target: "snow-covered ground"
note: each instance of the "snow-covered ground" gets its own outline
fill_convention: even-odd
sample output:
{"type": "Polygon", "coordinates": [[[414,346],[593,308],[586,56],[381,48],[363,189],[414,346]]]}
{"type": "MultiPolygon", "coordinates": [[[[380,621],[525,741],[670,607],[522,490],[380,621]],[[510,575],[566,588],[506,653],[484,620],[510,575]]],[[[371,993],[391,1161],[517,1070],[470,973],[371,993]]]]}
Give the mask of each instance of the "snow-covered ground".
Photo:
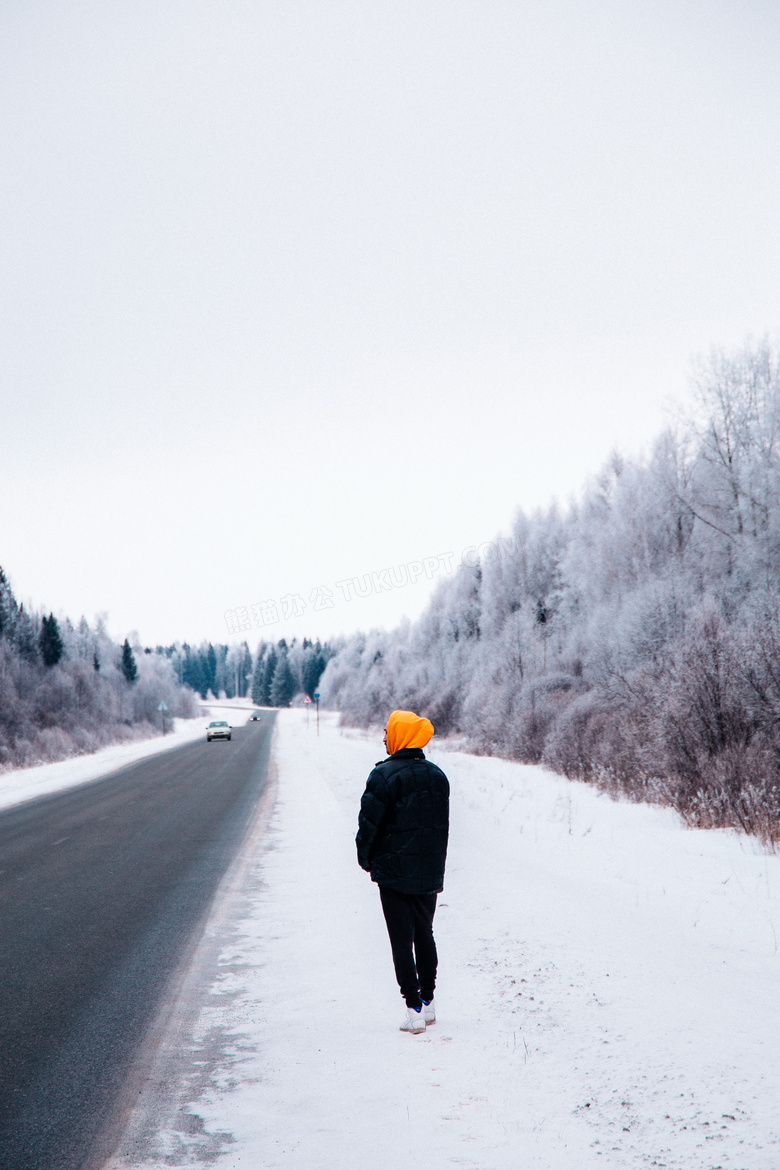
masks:
{"type": "MultiPolygon", "coordinates": [[[[470,1168],[474,1170],[586,1170],[591,1167],[665,1167],[680,1170],[777,1170],[780,1165],[780,953],[780,861],[743,836],[685,830],[670,811],[612,800],[536,768],[446,751],[433,740],[429,755],[447,771],[452,785],[452,827],[447,879],[435,923],[440,956],[439,1022],[419,1038],[397,1031],[402,1014],[376,889],[356,864],[353,842],[359,798],[370,767],[382,754],[380,737],[339,730],[333,716],[324,715],[318,738],[313,715],[293,710],[279,714],[276,743],[277,795],[267,823],[257,822],[201,947],[201,960],[211,946],[212,978],[184,1033],[175,1038],[179,1086],[173,1093],[175,1112],[161,1110],[156,1142],[125,1147],[114,1167],[195,1167],[375,1170],[470,1168]]],[[[170,1093],[171,1043],[161,1045],[158,1074],[170,1093]]]]}
{"type": "Polygon", "coordinates": [[[253,706],[250,700],[237,700],[229,702],[216,701],[202,704],[202,714],[193,719],[175,719],[171,721],[174,725],[167,735],[111,745],[94,753],[78,756],[54,763],[0,772],[0,809],[93,780],[148,757],[198,739],[205,734],[206,723],[212,718],[225,719],[237,726],[245,723],[253,706]]]}

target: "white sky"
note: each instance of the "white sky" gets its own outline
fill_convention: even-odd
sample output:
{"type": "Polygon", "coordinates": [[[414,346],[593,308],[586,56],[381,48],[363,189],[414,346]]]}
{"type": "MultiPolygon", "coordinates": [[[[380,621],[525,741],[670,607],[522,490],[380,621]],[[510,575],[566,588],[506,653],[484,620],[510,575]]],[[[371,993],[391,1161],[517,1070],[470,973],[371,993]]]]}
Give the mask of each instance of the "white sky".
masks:
{"type": "Polygon", "coordinates": [[[307,607],[301,617],[247,632],[247,638],[334,634],[418,614],[433,581],[346,602],[335,582],[489,541],[515,514],[575,493],[614,447],[637,453],[664,424],[663,404],[684,393],[691,355],[778,330],[780,318],[780,13],[775,3],[669,0],[331,2],[6,0],[0,8],[0,556],[20,599],[77,617],[105,611],[117,637],[137,628],[144,642],[228,638],[224,611],[300,593],[307,607]],[[331,588],[335,607],[314,614],[309,597],[316,586],[331,588]]]}

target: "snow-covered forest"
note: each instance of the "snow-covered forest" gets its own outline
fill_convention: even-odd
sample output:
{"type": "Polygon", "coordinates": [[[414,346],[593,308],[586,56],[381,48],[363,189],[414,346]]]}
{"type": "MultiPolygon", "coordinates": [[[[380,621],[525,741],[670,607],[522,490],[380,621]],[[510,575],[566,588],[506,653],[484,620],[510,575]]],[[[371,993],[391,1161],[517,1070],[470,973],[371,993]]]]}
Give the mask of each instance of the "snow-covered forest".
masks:
{"type": "Polygon", "coordinates": [[[336,651],[327,643],[313,642],[305,638],[300,642],[295,638],[289,646],[283,638],[276,644],[261,642],[256,654],[251,694],[254,702],[259,704],[282,707],[289,706],[295,697],[307,694],[310,698],[317,692],[325,667],[336,651]]]}
{"type": "Polygon", "coordinates": [[[483,556],[469,555],[438,588],[422,617],[415,624],[353,636],[328,666],[321,683],[323,701],[341,710],[344,722],[362,726],[380,722],[393,707],[413,708],[430,717],[440,733],[460,733],[473,750],[533,762],[632,796],[672,804],[691,823],[704,826],[734,825],[772,841],[780,837],[780,352],[768,342],[749,343],[736,352],[715,352],[695,369],[691,405],[639,460],[613,456],[576,502],[532,515],[517,514],[511,534],[482,547],[483,556]]]}
{"type": "Polygon", "coordinates": [[[329,644],[294,638],[289,645],[284,638],[275,643],[261,641],[253,656],[246,642],[236,645],[204,643],[196,647],[185,643],[147,649],[145,653],[161,655],[169,660],[181,685],[190,687],[205,700],[208,696],[232,698],[250,696],[254,704],[288,708],[297,696],[314,694],[326,665],[335,652],[329,644]]]}
{"type": "Polygon", "coordinates": [[[186,643],[144,648],[127,641],[117,646],[100,621],[93,627],[83,618],[78,623],[26,609],[18,604],[7,576],[0,567],[0,770],[52,761],[92,751],[112,742],[163,733],[159,704],[164,702],[170,716],[193,717],[199,714],[197,698],[251,698],[256,704],[286,707],[304,693],[313,694],[334,648],[309,639],[259,643],[254,656],[245,642],[238,645],[203,643],[196,647],[186,643]]]}
{"type": "Polygon", "coordinates": [[[122,647],[113,642],[100,622],[93,628],[83,617],[78,624],[30,611],[18,604],[5,573],[0,568],[0,770],[56,760],[96,750],[109,743],[162,733],[159,703],[164,702],[171,716],[191,717],[199,712],[191,689],[181,687],[170,662],[163,656],[135,651],[126,639],[122,647]]]}

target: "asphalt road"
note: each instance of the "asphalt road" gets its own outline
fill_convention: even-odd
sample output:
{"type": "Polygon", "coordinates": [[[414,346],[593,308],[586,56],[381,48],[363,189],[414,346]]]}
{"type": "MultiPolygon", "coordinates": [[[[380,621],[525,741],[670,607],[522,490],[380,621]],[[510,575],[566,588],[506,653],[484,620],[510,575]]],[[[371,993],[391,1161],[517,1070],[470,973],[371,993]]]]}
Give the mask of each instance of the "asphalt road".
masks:
{"type": "Polygon", "coordinates": [[[128,1069],[193,933],[202,923],[223,873],[237,851],[266,780],[274,714],[264,712],[262,721],[234,729],[231,743],[200,741],[127,767],[105,778],[0,812],[0,1168],[7,1170],[93,1170],[110,1150],[125,1102],[128,1069]]]}

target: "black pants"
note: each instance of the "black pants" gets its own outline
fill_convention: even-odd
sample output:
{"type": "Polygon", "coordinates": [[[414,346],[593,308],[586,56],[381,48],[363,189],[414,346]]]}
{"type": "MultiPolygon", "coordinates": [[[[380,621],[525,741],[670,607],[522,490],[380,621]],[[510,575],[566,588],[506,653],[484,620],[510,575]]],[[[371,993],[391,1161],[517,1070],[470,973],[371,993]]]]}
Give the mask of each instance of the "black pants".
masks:
{"type": "Polygon", "coordinates": [[[430,1001],[434,995],[437,967],[437,954],[432,928],[438,894],[411,895],[401,893],[380,885],[381,901],[391,945],[395,971],[402,995],[408,1007],[419,1008],[422,1000],[430,1001]]]}

